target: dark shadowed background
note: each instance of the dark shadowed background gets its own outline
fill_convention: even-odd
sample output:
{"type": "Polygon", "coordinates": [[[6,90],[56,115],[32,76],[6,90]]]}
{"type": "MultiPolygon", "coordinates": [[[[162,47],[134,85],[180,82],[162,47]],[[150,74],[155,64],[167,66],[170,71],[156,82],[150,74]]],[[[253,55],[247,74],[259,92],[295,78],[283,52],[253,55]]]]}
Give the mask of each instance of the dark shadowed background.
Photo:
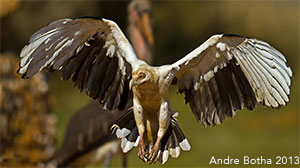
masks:
{"type": "MultiPolygon", "coordinates": [[[[192,147],[191,152],[182,152],[178,159],[170,159],[163,167],[207,167],[211,157],[222,158],[230,157],[242,159],[242,156],[271,158],[275,162],[275,156],[299,156],[299,54],[299,1],[221,1],[215,2],[203,1],[153,1],[153,22],[155,43],[154,52],[154,65],[170,64],[179,59],[194,49],[211,36],[218,33],[236,34],[260,39],[269,43],[285,55],[293,71],[293,76],[290,103],[281,110],[258,108],[253,111],[244,110],[238,111],[235,118],[227,120],[222,125],[211,128],[205,128],[197,122],[188,106],[184,104],[183,96],[176,94],[176,88],[170,88],[170,94],[172,108],[179,112],[179,123],[192,147]]],[[[46,1],[24,1],[17,12],[1,23],[1,52],[13,52],[17,54],[27,42],[32,34],[42,27],[55,20],[68,17],[95,16],[114,20],[125,33],[127,24],[127,1],[46,1]]],[[[58,118],[57,148],[61,144],[66,125],[71,114],[90,100],[84,93],[80,93],[72,86],[71,82],[60,81],[58,74],[50,74],[51,108],[58,118]]],[[[135,148],[129,155],[129,167],[144,167],[149,165],[138,159],[135,148]]],[[[121,166],[121,159],[112,160],[112,166],[121,166]]],[[[161,166],[159,163],[149,167],[161,166]]],[[[243,167],[248,165],[238,165],[235,167],[243,167]]]]}

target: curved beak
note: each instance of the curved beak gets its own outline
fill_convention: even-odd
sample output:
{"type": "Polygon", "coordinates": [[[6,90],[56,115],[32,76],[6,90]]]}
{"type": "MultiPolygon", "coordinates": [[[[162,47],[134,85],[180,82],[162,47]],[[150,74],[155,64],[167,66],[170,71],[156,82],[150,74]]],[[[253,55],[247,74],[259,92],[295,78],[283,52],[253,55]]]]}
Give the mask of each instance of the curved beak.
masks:
{"type": "Polygon", "coordinates": [[[131,79],[129,85],[129,89],[132,90],[132,87],[136,86],[138,84],[135,80],[131,79]]]}
{"type": "Polygon", "coordinates": [[[154,41],[152,29],[152,26],[150,14],[149,12],[142,12],[141,15],[141,19],[139,24],[139,28],[141,31],[143,35],[147,41],[150,45],[151,46],[155,45],[154,44],[154,41]]]}

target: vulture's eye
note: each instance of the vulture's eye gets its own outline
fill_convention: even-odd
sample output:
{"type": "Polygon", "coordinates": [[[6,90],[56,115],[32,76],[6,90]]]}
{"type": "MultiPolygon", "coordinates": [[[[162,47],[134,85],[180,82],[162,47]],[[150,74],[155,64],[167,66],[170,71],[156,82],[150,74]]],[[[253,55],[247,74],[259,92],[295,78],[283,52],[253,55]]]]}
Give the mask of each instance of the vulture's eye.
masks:
{"type": "Polygon", "coordinates": [[[142,72],[141,71],[138,75],[138,80],[144,79],[146,76],[146,74],[142,72]]]}

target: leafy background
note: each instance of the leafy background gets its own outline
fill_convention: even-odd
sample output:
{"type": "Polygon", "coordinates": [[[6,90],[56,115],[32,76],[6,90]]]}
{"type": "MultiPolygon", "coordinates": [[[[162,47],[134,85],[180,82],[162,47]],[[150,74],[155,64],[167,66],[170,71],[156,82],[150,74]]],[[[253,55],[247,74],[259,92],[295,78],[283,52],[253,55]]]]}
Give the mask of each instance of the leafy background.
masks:
{"type": "MultiPolygon", "coordinates": [[[[243,35],[249,37],[254,37],[268,42],[285,55],[293,71],[293,78],[289,105],[281,109],[258,108],[252,111],[245,110],[239,111],[234,119],[229,119],[219,126],[211,128],[205,128],[196,121],[188,106],[184,104],[183,95],[176,95],[176,88],[170,87],[170,98],[173,109],[179,112],[179,123],[193,148],[188,152],[182,152],[179,159],[170,159],[163,167],[207,167],[211,157],[224,158],[228,157],[241,159],[245,155],[255,158],[261,156],[275,160],[275,156],[299,156],[299,21],[299,1],[174,1],[153,1],[153,19],[155,43],[154,54],[154,65],[161,65],[174,62],[198,46],[212,35],[219,33],[227,33],[243,35]]],[[[126,32],[127,20],[127,1],[24,1],[19,9],[8,21],[1,23],[1,27],[5,33],[1,32],[1,52],[9,51],[18,54],[33,33],[50,22],[61,18],[87,16],[96,16],[111,19],[117,22],[122,30],[126,32]]],[[[60,81],[58,74],[49,74],[51,95],[52,110],[58,118],[57,148],[61,143],[65,128],[72,113],[87,103],[89,99],[86,95],[77,91],[70,82],[60,81]]],[[[137,158],[137,150],[135,149],[129,153],[129,167],[161,167],[161,164],[149,165],[144,163],[137,158]]],[[[120,166],[122,161],[119,157],[112,160],[112,166],[120,166]]],[[[262,165],[266,167],[284,167],[284,165],[262,165]]],[[[229,165],[233,167],[244,167],[249,165],[229,165]]],[[[209,165],[218,167],[221,165],[209,165]]]]}

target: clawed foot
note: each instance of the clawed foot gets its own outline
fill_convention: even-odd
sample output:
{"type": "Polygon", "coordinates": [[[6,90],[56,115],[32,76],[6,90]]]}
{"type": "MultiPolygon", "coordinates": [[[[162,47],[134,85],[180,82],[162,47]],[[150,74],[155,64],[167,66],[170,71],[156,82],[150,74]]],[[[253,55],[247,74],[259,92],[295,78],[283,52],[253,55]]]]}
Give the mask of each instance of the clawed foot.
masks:
{"type": "Polygon", "coordinates": [[[138,154],[139,158],[145,162],[149,162],[150,164],[154,163],[158,160],[159,156],[159,144],[161,139],[162,138],[158,137],[156,142],[152,149],[151,150],[149,154],[148,149],[147,151],[146,147],[144,143],[143,138],[140,138],[138,146],[138,154]]]}
{"type": "Polygon", "coordinates": [[[156,163],[156,162],[158,158],[158,147],[156,144],[151,150],[149,154],[146,148],[144,143],[140,141],[138,149],[138,154],[139,158],[145,162],[149,162],[150,164],[155,163],[156,163]]]}
{"type": "Polygon", "coordinates": [[[148,160],[148,156],[147,158],[148,152],[144,143],[142,139],[140,139],[138,146],[138,154],[139,158],[145,162],[149,161],[148,160]]]}
{"type": "Polygon", "coordinates": [[[158,158],[158,153],[159,149],[158,151],[158,145],[154,145],[154,147],[152,148],[150,153],[148,159],[150,163],[150,164],[155,163],[156,163],[156,162],[158,158]]]}

